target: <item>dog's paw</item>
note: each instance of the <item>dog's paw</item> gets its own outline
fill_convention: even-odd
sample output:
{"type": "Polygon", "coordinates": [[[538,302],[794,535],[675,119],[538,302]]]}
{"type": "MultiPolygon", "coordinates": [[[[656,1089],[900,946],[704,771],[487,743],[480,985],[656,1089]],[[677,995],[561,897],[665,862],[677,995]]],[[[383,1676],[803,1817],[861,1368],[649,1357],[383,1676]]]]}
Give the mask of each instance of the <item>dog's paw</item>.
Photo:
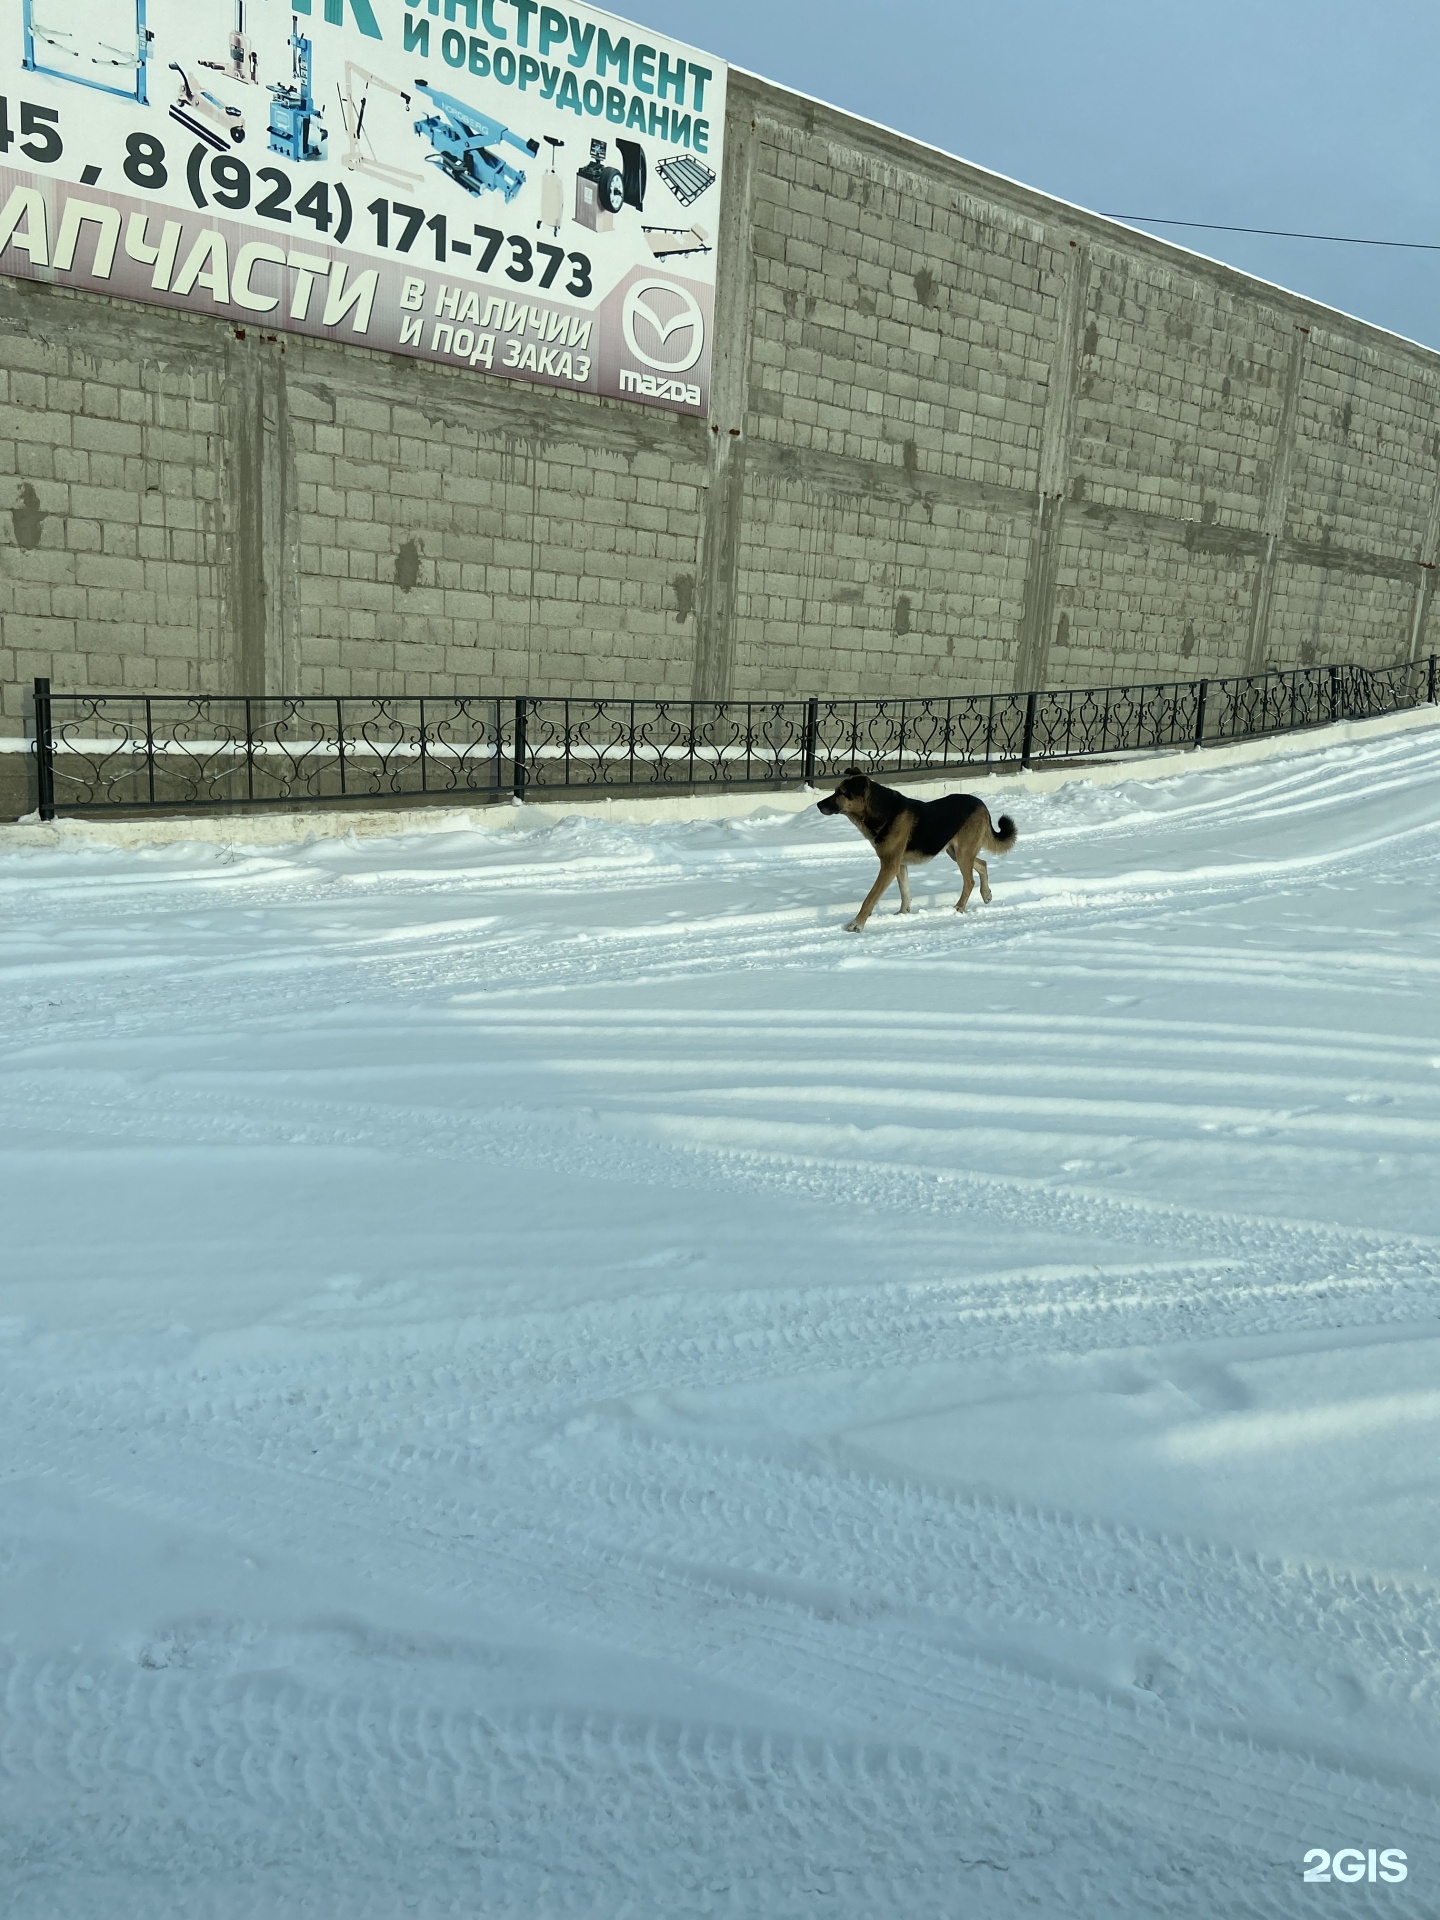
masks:
{"type": "Polygon", "coordinates": [[[853,933],[857,933],[863,930],[863,924],[860,920],[855,919],[845,925],[844,930],[853,933]]]}

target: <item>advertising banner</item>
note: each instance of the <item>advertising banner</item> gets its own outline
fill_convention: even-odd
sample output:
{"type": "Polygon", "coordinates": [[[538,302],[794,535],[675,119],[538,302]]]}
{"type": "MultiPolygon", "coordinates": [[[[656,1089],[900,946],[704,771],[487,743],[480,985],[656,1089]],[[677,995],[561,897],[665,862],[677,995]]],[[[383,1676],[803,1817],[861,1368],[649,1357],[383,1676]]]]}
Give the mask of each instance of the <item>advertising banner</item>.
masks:
{"type": "Polygon", "coordinates": [[[502,377],[702,414],[708,405],[726,87],[724,63],[574,0],[562,7],[523,0],[6,0],[0,32],[0,272],[438,361],[502,377]]]}

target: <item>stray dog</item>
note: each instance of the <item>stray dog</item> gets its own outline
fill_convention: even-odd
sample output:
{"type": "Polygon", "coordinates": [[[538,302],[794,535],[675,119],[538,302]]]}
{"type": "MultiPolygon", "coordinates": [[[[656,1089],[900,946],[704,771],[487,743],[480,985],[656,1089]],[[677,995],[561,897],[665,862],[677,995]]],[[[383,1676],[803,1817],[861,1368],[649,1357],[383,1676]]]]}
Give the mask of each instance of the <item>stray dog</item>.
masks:
{"type": "Polygon", "coordinates": [[[931,801],[916,800],[875,781],[856,768],[850,768],[833,794],[818,803],[820,813],[846,815],[871,843],[880,858],[880,873],[846,931],[860,932],[891,881],[898,881],[902,915],[912,910],[907,868],[947,852],[960,868],[963,884],[956,912],[965,910],[978,873],[982,899],[988,904],[991,894],[983,851],[1006,853],[1015,843],[1019,833],[1011,817],[1002,815],[996,827],[982,799],[957,793],[931,801]]]}

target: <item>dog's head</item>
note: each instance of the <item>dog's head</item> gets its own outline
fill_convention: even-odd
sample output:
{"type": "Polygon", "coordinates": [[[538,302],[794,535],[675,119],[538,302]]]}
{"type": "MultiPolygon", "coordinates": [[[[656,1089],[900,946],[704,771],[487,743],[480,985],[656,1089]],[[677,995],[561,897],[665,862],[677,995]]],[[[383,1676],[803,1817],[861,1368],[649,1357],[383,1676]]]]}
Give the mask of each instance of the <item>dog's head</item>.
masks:
{"type": "Polygon", "coordinates": [[[831,795],[817,803],[819,812],[829,815],[841,814],[853,818],[862,818],[866,813],[871,780],[861,770],[851,767],[842,778],[840,783],[831,795]]]}

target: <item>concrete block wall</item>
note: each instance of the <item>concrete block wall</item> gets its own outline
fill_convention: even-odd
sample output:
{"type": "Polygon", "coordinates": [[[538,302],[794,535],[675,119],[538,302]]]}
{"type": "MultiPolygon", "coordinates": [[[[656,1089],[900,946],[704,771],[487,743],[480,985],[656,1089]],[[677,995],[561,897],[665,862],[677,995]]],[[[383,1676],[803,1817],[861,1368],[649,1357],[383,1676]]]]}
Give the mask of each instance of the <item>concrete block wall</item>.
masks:
{"type": "Polygon", "coordinates": [[[1341,659],[1387,664],[1440,647],[1433,587],[1440,555],[1440,356],[737,73],[730,90],[711,419],[702,421],[0,278],[0,728],[21,729],[25,685],[42,672],[61,688],[344,693],[565,692],[672,697],[937,694],[1158,679],[1341,659]]]}
{"type": "Polygon", "coordinates": [[[306,341],[302,355],[287,350],[298,534],[299,632],[290,684],[303,693],[579,692],[688,698],[693,670],[693,599],[705,452],[702,424],[583,400],[580,404],[439,369],[351,355],[346,383],[320,378],[306,341]]]}
{"type": "Polygon", "coordinates": [[[1440,644],[1430,611],[1440,532],[1440,356],[1159,242],[1133,235],[771,88],[746,97],[754,155],[744,225],[752,237],[750,354],[732,673],[745,688],[800,688],[828,660],[833,692],[978,691],[1250,671],[1330,659],[1389,665],[1440,644]]]}
{"type": "Polygon", "coordinates": [[[40,673],[68,686],[171,687],[182,691],[219,686],[224,650],[216,559],[222,523],[219,394],[212,360],[183,347],[138,380],[133,325],[91,326],[90,303],[67,301],[17,282],[0,282],[0,499],[0,702],[10,730],[19,719],[21,685],[40,673]]]}
{"type": "Polygon", "coordinates": [[[804,695],[818,688],[836,697],[923,695],[946,691],[992,690],[998,683],[1015,628],[1013,611],[1023,591],[1026,541],[1009,516],[945,498],[840,488],[818,501],[804,483],[764,469],[753,474],[747,492],[747,536],[738,585],[734,683],[769,693],[804,695]]]}

